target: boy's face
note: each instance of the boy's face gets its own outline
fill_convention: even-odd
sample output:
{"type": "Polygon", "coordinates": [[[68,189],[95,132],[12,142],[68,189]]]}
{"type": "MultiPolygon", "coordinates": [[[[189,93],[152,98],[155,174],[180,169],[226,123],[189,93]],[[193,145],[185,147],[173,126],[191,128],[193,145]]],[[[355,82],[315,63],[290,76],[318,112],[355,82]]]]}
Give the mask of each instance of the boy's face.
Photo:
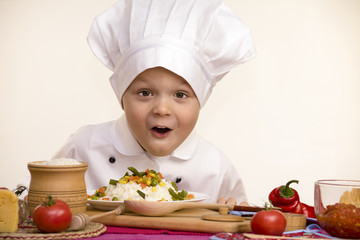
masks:
{"type": "Polygon", "coordinates": [[[188,136],[195,126],[199,115],[200,107],[199,101],[191,87],[183,78],[164,68],[157,67],[148,69],[137,76],[125,92],[122,99],[122,104],[128,123],[133,134],[143,149],[155,156],[163,156],[171,154],[188,136]]]}

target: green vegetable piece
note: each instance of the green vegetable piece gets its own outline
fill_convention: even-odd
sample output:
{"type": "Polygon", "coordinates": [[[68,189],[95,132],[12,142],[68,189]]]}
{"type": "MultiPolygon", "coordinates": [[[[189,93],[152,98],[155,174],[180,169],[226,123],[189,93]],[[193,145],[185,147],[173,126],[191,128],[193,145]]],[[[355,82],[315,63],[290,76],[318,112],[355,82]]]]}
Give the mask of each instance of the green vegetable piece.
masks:
{"type": "Polygon", "coordinates": [[[180,200],[183,200],[187,197],[188,193],[188,192],[183,190],[177,195],[181,195],[179,196],[183,199],[180,200]]]}
{"type": "Polygon", "coordinates": [[[157,187],[158,182],[156,178],[152,178],[151,181],[151,186],[155,187],[156,185],[157,187]]]}
{"type": "Polygon", "coordinates": [[[117,185],[117,183],[118,181],[114,179],[110,179],[109,184],[112,185],[117,185]]]}
{"type": "Polygon", "coordinates": [[[172,181],[171,184],[174,188],[177,192],[178,191],[178,187],[176,186],[175,182],[172,181]]]}
{"type": "Polygon", "coordinates": [[[137,190],[137,192],[144,200],[145,198],[145,193],[139,190],[137,190]]]}
{"type": "Polygon", "coordinates": [[[173,190],[170,188],[168,190],[170,194],[172,197],[172,198],[174,201],[181,200],[177,193],[173,190]]]}
{"type": "Polygon", "coordinates": [[[117,197],[113,197],[112,200],[113,201],[118,201],[118,198],[117,197]]]}
{"type": "Polygon", "coordinates": [[[133,175],[137,176],[142,177],[138,171],[138,170],[133,167],[128,167],[128,168],[132,173],[133,171],[133,175]]]}

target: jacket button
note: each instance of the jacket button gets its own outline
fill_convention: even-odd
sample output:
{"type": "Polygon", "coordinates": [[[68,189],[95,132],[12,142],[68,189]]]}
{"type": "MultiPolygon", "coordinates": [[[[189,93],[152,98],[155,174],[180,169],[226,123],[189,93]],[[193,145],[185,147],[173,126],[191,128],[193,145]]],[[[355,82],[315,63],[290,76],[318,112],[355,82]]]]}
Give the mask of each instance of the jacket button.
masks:
{"type": "Polygon", "coordinates": [[[114,157],[110,157],[109,160],[110,163],[115,163],[116,159],[114,157]]]}

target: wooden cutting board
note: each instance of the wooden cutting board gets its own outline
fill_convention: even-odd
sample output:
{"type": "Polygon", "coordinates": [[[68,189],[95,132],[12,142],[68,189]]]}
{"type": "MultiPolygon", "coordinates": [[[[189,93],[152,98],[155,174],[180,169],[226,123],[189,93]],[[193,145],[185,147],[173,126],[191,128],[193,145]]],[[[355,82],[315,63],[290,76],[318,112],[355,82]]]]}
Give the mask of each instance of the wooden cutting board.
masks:
{"type": "MultiPolygon", "coordinates": [[[[200,219],[203,215],[214,215],[219,214],[217,211],[204,209],[183,209],[167,215],[166,216],[156,217],[142,216],[134,213],[128,212],[123,215],[112,215],[94,219],[94,222],[102,223],[106,225],[126,227],[161,229],[183,231],[204,232],[209,233],[228,232],[232,233],[239,232],[243,233],[246,232],[251,232],[250,221],[246,220],[241,222],[235,222],[213,221],[200,219]]],[[[105,212],[88,207],[87,211],[86,213],[90,216],[105,212]]]]}

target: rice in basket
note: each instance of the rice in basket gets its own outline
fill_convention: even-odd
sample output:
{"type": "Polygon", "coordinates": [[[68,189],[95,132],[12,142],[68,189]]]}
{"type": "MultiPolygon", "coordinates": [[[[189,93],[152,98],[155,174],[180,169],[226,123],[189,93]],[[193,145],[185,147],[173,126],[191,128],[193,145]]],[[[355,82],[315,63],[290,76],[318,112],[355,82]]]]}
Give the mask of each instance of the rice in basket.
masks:
{"type": "Polygon", "coordinates": [[[80,165],[81,163],[81,162],[71,158],[56,158],[58,159],[53,159],[48,161],[32,162],[35,164],[42,165],[57,166],[74,165],[80,165]]]}

